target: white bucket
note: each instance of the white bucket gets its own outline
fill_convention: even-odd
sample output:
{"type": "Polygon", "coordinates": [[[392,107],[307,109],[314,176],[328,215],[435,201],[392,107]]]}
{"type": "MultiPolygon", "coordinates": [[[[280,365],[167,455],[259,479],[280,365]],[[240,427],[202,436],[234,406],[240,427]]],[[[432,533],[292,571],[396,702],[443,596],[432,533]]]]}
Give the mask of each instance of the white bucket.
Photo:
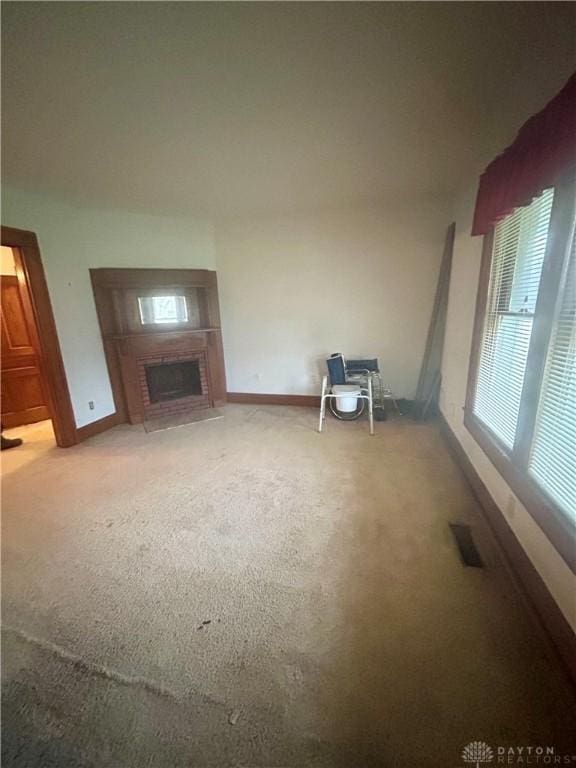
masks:
{"type": "Polygon", "coordinates": [[[354,385],[335,385],[332,389],[334,395],[336,395],[336,407],[338,411],[345,413],[351,413],[357,410],[357,398],[361,393],[360,388],[354,385]]]}

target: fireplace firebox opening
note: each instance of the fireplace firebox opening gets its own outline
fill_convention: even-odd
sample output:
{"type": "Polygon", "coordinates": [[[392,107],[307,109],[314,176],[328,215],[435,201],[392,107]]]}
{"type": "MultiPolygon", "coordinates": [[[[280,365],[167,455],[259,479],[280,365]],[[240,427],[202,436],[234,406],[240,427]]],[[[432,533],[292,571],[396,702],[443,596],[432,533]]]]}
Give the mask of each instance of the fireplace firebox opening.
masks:
{"type": "Polygon", "coordinates": [[[155,403],[196,395],[203,395],[202,388],[199,362],[195,360],[178,362],[149,364],[145,366],[145,370],[150,402],[155,403]]]}

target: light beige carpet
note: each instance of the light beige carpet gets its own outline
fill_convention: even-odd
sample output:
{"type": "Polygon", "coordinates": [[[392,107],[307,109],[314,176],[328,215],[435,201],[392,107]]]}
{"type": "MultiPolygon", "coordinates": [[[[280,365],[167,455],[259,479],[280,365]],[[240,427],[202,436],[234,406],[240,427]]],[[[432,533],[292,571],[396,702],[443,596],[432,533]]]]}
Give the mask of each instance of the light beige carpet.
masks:
{"type": "Polygon", "coordinates": [[[573,748],[574,700],[545,644],[508,577],[467,486],[448,454],[435,426],[396,421],[377,424],[373,439],[363,423],[339,423],[329,419],[324,434],[317,434],[315,409],[227,406],[225,419],[144,435],[139,427],[122,426],[69,450],[52,449],[48,440],[3,454],[4,767],[91,766],[118,768],[224,767],[265,768],[369,768],[375,766],[458,768],[464,744],[481,739],[492,745],[554,745],[560,753],[573,748]],[[470,522],[487,569],[464,569],[447,525],[451,520],[470,522]]]}
{"type": "Polygon", "coordinates": [[[144,431],[148,433],[166,430],[211,420],[223,418],[223,413],[221,409],[212,408],[208,408],[203,410],[189,412],[181,414],[175,414],[157,417],[144,421],[142,425],[144,431]]]}

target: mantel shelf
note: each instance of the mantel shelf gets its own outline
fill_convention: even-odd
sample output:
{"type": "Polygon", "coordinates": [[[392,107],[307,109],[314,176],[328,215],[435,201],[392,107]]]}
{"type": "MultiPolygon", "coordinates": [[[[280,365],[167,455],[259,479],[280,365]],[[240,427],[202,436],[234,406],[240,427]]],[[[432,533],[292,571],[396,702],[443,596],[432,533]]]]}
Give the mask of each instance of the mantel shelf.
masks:
{"type": "Polygon", "coordinates": [[[148,330],[137,333],[125,334],[113,334],[109,336],[109,338],[121,340],[122,339],[139,338],[143,336],[158,335],[163,335],[167,334],[174,335],[187,335],[196,333],[217,332],[221,332],[220,327],[211,327],[209,328],[194,328],[183,330],[175,330],[168,328],[164,330],[148,330]]]}

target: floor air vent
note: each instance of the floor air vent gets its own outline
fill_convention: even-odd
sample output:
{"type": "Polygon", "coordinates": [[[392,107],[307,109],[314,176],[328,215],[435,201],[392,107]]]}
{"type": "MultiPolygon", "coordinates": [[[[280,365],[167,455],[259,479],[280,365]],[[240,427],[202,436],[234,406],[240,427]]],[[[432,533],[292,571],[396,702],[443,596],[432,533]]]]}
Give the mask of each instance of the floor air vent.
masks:
{"type": "Polygon", "coordinates": [[[449,526],[455,539],[463,564],[470,567],[483,568],[484,565],[473,539],[470,526],[465,524],[450,523],[449,526]]]}

